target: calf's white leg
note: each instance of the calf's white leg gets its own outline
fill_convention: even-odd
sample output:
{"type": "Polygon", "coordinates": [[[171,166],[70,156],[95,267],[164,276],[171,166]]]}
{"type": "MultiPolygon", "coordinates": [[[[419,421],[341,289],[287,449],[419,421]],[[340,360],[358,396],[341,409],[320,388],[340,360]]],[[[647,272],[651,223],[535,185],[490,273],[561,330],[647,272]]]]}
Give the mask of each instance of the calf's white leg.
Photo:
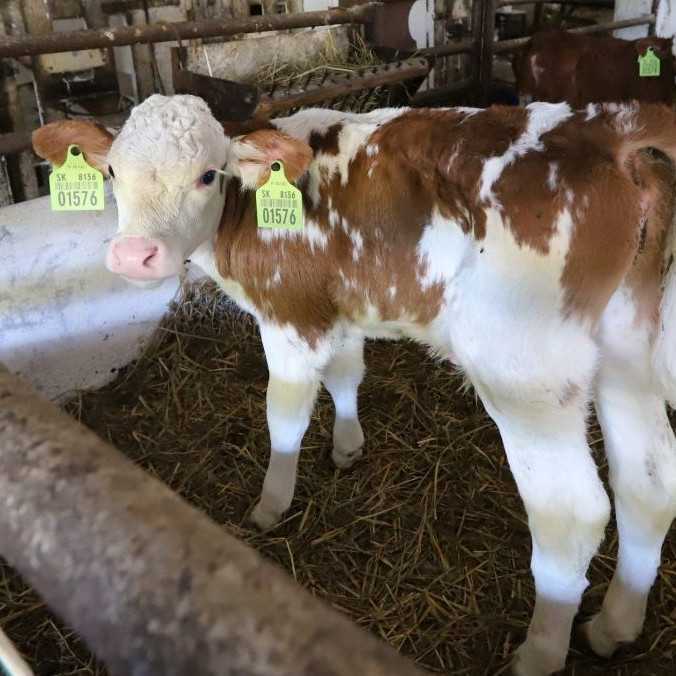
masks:
{"type": "Polygon", "coordinates": [[[524,402],[489,401],[486,406],[499,427],[511,469],[527,512],[532,539],[531,567],[536,589],[535,607],[526,639],[516,654],[513,669],[518,676],[545,676],[563,668],[568,650],[572,623],[587,584],[586,573],[590,561],[603,538],[610,511],[609,501],[600,480],[586,440],[585,402],[579,397],[559,406],[534,401],[524,402]]]}
{"type": "Polygon", "coordinates": [[[593,651],[603,656],[610,656],[620,643],[634,641],[643,628],[648,594],[657,574],[663,541],[676,514],[676,441],[667,416],[665,403],[652,376],[650,365],[651,350],[648,330],[635,324],[632,313],[624,325],[613,322],[613,331],[604,331],[605,345],[597,386],[596,409],[603,432],[610,471],[610,481],[613,489],[619,540],[618,565],[605,597],[601,611],[584,628],[593,651]]]}
{"type": "Polygon", "coordinates": [[[33,672],[23,659],[14,645],[2,630],[0,630],[0,672],[11,674],[11,676],[33,676],[33,672]]]}
{"type": "Polygon", "coordinates": [[[267,406],[267,419],[271,446],[270,459],[259,501],[252,513],[251,518],[256,525],[264,529],[269,528],[278,522],[291,503],[295,491],[296,473],[302,439],[308,427],[320,383],[320,372],[331,353],[326,349],[314,350],[292,330],[281,329],[273,325],[261,325],[260,329],[269,370],[269,378],[266,402],[267,406]]]}
{"type": "Polygon", "coordinates": [[[333,431],[333,446],[332,459],[338,468],[348,468],[361,457],[364,437],[358,414],[357,399],[359,386],[363,378],[365,370],[363,354],[364,340],[361,335],[347,335],[337,343],[333,356],[322,374],[322,380],[334,403],[335,409],[335,419],[333,431]]]}
{"type": "Polygon", "coordinates": [[[535,605],[527,636],[514,657],[513,672],[519,676],[547,676],[565,667],[573,620],[587,584],[586,571],[604,536],[611,507],[586,439],[587,405],[591,397],[591,387],[598,364],[598,348],[586,323],[573,316],[563,317],[560,310],[562,304],[561,281],[571,227],[565,211],[560,216],[559,231],[545,257],[510,240],[509,227],[496,212],[488,212],[485,242],[456,277],[457,291],[451,298],[453,315],[449,319],[451,348],[500,430],[508,461],[527,513],[532,542],[531,568],[535,585],[535,605]]]}

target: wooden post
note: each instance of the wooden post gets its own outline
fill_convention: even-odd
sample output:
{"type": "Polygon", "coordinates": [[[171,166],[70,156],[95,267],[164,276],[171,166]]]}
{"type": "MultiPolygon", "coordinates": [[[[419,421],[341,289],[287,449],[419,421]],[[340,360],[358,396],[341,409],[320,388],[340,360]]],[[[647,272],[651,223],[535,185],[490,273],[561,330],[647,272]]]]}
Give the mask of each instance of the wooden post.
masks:
{"type": "MultiPolygon", "coordinates": [[[[447,28],[449,8],[447,0],[435,0],[434,17],[434,46],[439,47],[447,44],[448,29],[447,28]]],[[[449,58],[441,58],[436,60],[434,67],[434,87],[446,87],[449,83],[449,58]]]]}
{"type": "MultiPolygon", "coordinates": [[[[32,103],[34,93],[32,83],[18,84],[16,77],[17,71],[10,62],[0,75],[0,108],[4,107],[4,111],[0,111],[0,130],[14,133],[20,135],[32,129],[33,125],[28,103],[32,103]]],[[[34,170],[35,160],[32,151],[25,151],[6,158],[6,168],[14,200],[19,201],[36,198],[39,194],[36,175],[34,170]]],[[[25,25],[20,5],[18,0],[11,0],[4,5],[5,18],[15,34],[21,35],[25,33],[25,25]]],[[[0,19],[0,37],[5,35],[4,23],[0,19]]],[[[17,65],[16,69],[23,69],[23,66],[17,65]]]]}
{"type": "MultiPolygon", "coordinates": [[[[155,84],[153,72],[152,55],[153,44],[135,44],[132,48],[139,103],[155,93],[155,84]]],[[[146,26],[146,21],[145,10],[135,10],[131,12],[131,20],[132,26],[146,26]]]]}
{"type": "MultiPolygon", "coordinates": [[[[653,0],[651,7],[651,14],[657,16],[657,12],[659,5],[660,0],[653,0]]],[[[653,37],[656,33],[656,22],[648,25],[648,35],[653,37]]]]}
{"type": "Polygon", "coordinates": [[[474,67],[474,101],[479,105],[486,105],[488,98],[488,91],[492,75],[492,67],[494,43],[496,0],[474,0],[472,7],[472,32],[475,43],[475,48],[473,53],[474,67]]]}
{"type": "MultiPolygon", "coordinates": [[[[52,0],[23,0],[23,15],[26,32],[31,35],[48,35],[53,32],[52,23],[52,0]]],[[[47,78],[43,56],[35,56],[32,60],[32,70],[35,81],[35,95],[38,107],[42,110],[45,122],[52,121],[52,117],[47,111],[47,100],[45,94],[45,82],[47,78]]]]}
{"type": "Polygon", "coordinates": [[[102,0],[88,0],[88,2],[83,3],[84,15],[88,28],[93,29],[98,29],[105,28],[107,25],[106,17],[102,9],[102,0]]]}
{"type": "Polygon", "coordinates": [[[535,32],[539,31],[541,27],[544,13],[544,2],[539,2],[541,3],[536,4],[534,10],[533,27],[532,31],[535,32]]]}
{"type": "Polygon", "coordinates": [[[473,81],[472,92],[472,98],[474,103],[478,102],[480,95],[480,71],[481,49],[482,40],[481,36],[483,0],[473,0],[471,12],[471,31],[474,43],[474,47],[470,57],[471,61],[472,71],[471,76],[473,81]]]}

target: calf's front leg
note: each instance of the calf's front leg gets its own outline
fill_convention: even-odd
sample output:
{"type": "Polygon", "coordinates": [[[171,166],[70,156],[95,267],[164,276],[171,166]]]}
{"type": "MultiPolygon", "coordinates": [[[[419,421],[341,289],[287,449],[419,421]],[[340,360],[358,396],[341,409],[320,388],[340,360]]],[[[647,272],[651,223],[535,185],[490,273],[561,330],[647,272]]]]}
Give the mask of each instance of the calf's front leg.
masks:
{"type": "Polygon", "coordinates": [[[276,524],[290,505],[294,496],[297,467],[302,440],[309,424],[320,382],[320,370],[327,358],[322,352],[312,350],[294,331],[281,329],[275,326],[261,325],[261,334],[269,371],[269,377],[266,402],[267,406],[267,420],[270,438],[270,458],[260,498],[251,516],[252,521],[261,529],[267,529],[276,524]]]}
{"type": "Polygon", "coordinates": [[[333,432],[333,447],[332,458],[336,466],[344,469],[349,467],[361,457],[364,437],[358,414],[357,399],[359,386],[363,378],[365,369],[363,356],[364,338],[358,335],[348,335],[338,342],[333,355],[322,375],[322,380],[334,403],[335,411],[335,418],[333,432]]]}

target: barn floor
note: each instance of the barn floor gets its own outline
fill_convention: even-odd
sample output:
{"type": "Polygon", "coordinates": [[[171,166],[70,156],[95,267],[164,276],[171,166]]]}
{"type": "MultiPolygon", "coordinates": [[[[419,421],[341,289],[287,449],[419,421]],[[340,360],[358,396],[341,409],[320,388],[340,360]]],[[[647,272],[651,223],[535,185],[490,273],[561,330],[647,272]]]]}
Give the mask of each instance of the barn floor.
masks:
{"type": "MultiPolygon", "coordinates": [[[[296,499],[284,523],[270,534],[259,534],[245,522],[261,486],[267,459],[264,402],[266,371],[260,342],[252,321],[203,289],[193,293],[161,330],[160,344],[103,390],[82,395],[67,407],[70,412],[227,529],[285,568],[303,586],[432,671],[450,674],[489,675],[504,673],[508,655],[524,636],[531,607],[532,587],[528,571],[530,548],[524,514],[495,429],[472,394],[463,392],[460,378],[411,343],[370,343],[367,348],[368,373],[361,390],[360,409],[367,438],[365,458],[349,471],[337,472],[330,460],[332,408],[327,394],[323,393],[303,448],[296,499]]],[[[65,629],[9,568],[0,568],[0,622],[41,676],[105,674],[70,630],[65,629]]],[[[660,581],[653,591],[645,636],[609,662],[598,661],[575,642],[566,674],[645,675],[673,674],[676,646],[676,535],[672,529],[660,581]]],[[[597,610],[613,569],[616,543],[612,533],[602,553],[594,562],[581,617],[597,610]]],[[[595,451],[601,455],[600,434],[592,427],[591,438],[595,451]]]]}

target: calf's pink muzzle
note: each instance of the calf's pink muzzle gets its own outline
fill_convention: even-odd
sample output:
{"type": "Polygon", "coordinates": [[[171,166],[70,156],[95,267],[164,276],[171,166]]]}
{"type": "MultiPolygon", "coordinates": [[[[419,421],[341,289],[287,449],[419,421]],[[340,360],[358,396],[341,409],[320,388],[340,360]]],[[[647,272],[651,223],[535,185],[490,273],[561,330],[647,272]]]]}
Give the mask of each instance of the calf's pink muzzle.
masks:
{"type": "Polygon", "coordinates": [[[136,236],[118,236],[111,241],[107,252],[105,265],[112,272],[133,280],[159,280],[179,274],[182,268],[182,260],[171,251],[165,242],[159,239],[136,236]]]}

